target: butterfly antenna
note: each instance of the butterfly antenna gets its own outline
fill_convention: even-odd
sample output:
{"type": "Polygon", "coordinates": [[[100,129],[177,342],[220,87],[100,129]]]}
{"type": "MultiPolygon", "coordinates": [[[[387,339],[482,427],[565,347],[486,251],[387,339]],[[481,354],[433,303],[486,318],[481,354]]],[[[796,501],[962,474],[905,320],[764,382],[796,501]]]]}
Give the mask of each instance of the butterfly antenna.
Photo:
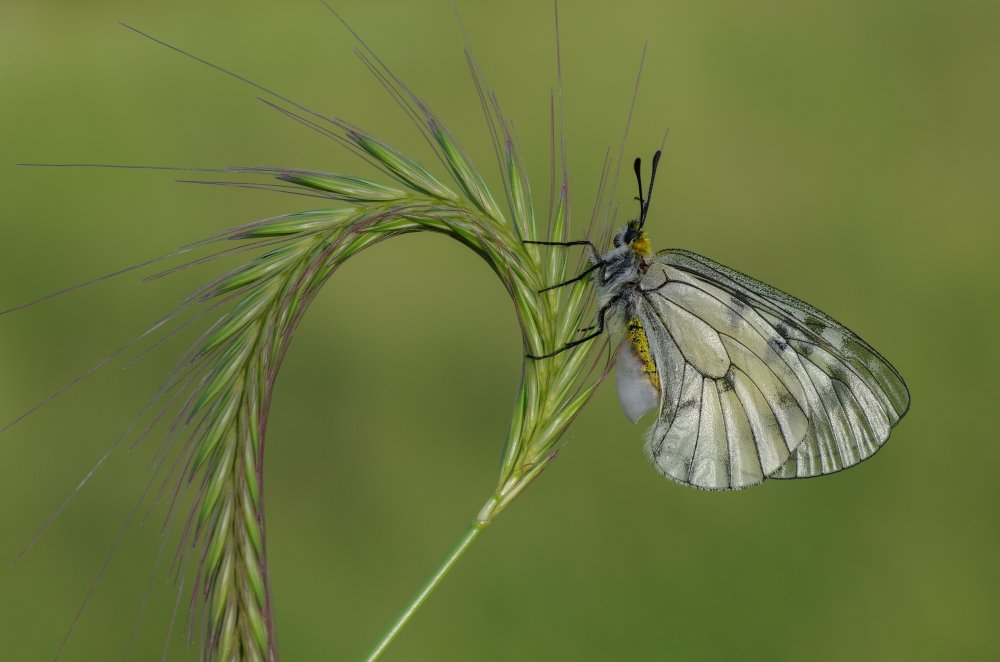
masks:
{"type": "Polygon", "coordinates": [[[662,150],[657,150],[653,157],[650,179],[649,185],[645,200],[642,197],[642,189],[640,173],[640,159],[636,157],[635,165],[635,169],[640,191],[639,199],[641,208],[638,228],[641,229],[644,225],[648,211],[648,208],[650,203],[652,190],[662,150]]]}
{"type": "Polygon", "coordinates": [[[644,217],[645,203],[643,196],[643,190],[641,178],[641,158],[636,157],[634,164],[634,170],[637,182],[638,190],[638,195],[635,199],[639,201],[640,205],[640,228],[642,219],[644,217]]]}

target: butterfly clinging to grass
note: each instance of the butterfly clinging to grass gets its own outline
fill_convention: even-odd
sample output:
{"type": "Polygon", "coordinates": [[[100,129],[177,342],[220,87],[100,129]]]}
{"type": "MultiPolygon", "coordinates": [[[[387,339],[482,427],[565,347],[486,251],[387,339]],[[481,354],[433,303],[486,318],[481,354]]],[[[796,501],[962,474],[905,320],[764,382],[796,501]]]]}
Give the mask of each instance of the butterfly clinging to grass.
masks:
{"type": "Polygon", "coordinates": [[[621,404],[632,423],[654,408],[658,411],[645,447],[656,468],[667,477],[699,488],[719,490],[747,488],[770,478],[802,478],[832,473],[854,465],[875,454],[909,407],[909,393],[899,373],[876,350],[847,328],[813,306],[735,270],[688,251],[672,248],[652,254],[644,230],[660,152],[655,152],[648,190],[643,196],[640,158],[635,160],[640,213],[617,233],[610,250],[601,254],[591,242],[525,242],[555,246],[586,245],[591,249],[591,266],[575,278],[547,289],[592,277],[598,289],[598,321],[589,333],[550,353],[529,358],[544,359],[591,340],[607,330],[623,338],[618,354],[616,379],[621,404]]]}

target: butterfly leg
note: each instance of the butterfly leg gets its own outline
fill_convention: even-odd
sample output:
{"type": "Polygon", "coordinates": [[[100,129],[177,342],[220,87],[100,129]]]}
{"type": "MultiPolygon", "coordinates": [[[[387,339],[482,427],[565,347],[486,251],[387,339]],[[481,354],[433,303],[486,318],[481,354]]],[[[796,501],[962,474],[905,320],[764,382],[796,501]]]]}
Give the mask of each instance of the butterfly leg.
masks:
{"type": "Polygon", "coordinates": [[[555,246],[568,246],[585,245],[590,247],[592,251],[596,254],[598,253],[593,243],[588,240],[581,240],[565,242],[535,241],[533,240],[523,240],[522,244],[555,246]]]}
{"type": "Polygon", "coordinates": [[[587,277],[591,273],[597,269],[605,266],[605,262],[598,262],[589,267],[576,276],[570,279],[554,285],[538,290],[539,293],[543,293],[552,290],[557,289],[564,286],[581,280],[587,277]]]}
{"type": "Polygon", "coordinates": [[[523,240],[523,244],[554,246],[570,247],[571,246],[584,245],[589,247],[591,252],[591,257],[593,264],[575,277],[557,284],[541,289],[537,292],[541,293],[559,288],[564,286],[581,280],[598,268],[605,266],[605,262],[600,259],[600,255],[592,242],[588,240],[582,240],[562,242],[523,240]]]}
{"type": "Polygon", "coordinates": [[[606,313],[616,303],[623,298],[623,295],[617,295],[609,300],[597,313],[597,322],[596,326],[587,328],[596,328],[596,330],[588,335],[582,338],[567,342],[564,346],[559,349],[549,353],[541,355],[535,355],[527,354],[526,357],[530,359],[539,360],[549,358],[557,355],[572,348],[590,341],[602,335],[604,331],[606,313]]]}

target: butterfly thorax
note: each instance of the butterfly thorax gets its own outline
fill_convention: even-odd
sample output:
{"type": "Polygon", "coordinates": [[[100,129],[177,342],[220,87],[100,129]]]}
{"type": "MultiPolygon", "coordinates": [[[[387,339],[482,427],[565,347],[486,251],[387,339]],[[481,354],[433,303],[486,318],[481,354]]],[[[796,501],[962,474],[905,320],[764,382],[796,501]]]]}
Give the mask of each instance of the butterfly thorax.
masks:
{"type": "MultiPolygon", "coordinates": [[[[598,279],[600,291],[599,306],[610,306],[613,310],[608,312],[629,314],[630,293],[636,289],[648,266],[646,258],[650,251],[648,238],[637,226],[634,220],[622,228],[614,237],[612,249],[595,258],[600,266],[598,279]]],[[[613,317],[622,317],[622,315],[613,315],[613,317]]]]}

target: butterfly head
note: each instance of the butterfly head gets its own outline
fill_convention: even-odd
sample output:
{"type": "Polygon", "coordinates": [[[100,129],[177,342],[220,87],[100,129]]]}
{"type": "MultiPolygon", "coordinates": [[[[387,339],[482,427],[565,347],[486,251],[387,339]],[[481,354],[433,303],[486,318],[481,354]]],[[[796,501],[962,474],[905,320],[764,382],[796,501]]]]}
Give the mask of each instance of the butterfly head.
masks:
{"type": "Polygon", "coordinates": [[[620,248],[626,246],[639,255],[645,257],[650,251],[650,246],[648,238],[646,234],[642,229],[639,219],[634,219],[624,226],[616,235],[613,240],[613,244],[615,248],[620,248]]]}

